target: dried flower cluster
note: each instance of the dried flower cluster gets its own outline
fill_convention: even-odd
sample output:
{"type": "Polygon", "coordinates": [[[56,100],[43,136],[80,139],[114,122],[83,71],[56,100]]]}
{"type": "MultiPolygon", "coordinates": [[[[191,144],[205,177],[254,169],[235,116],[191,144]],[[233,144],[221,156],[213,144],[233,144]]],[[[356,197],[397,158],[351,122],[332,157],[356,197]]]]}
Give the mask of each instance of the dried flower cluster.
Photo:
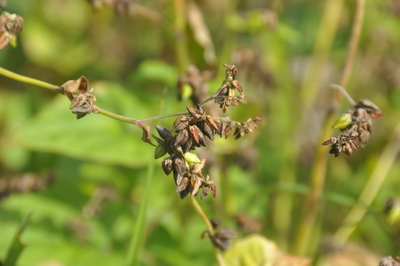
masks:
{"type": "MultiPolygon", "coordinates": [[[[201,200],[211,192],[215,198],[216,194],[216,186],[209,176],[204,176],[202,170],[205,164],[205,160],[200,160],[197,156],[190,152],[197,148],[206,146],[206,139],[213,141],[216,133],[227,138],[235,127],[234,136],[237,139],[252,131],[257,127],[256,122],[260,121],[260,118],[250,119],[243,123],[238,122],[225,118],[215,118],[205,112],[198,103],[195,108],[187,106],[188,116],[182,115],[177,118],[174,122],[171,130],[162,126],[156,126],[161,139],[153,136],[159,144],[156,149],[155,154],[155,158],[159,158],[167,153],[170,155],[162,161],[162,168],[167,175],[173,173],[175,182],[177,186],[176,191],[183,198],[188,195],[193,196],[202,188],[201,200]]],[[[215,99],[225,113],[227,107],[231,105],[237,105],[238,102],[247,103],[244,97],[243,90],[238,81],[234,79],[237,72],[236,67],[228,64],[223,64],[227,69],[226,76],[222,85],[216,94],[208,99],[215,99]],[[240,96],[235,96],[236,88],[240,92],[240,96]]],[[[184,79],[181,77],[178,84],[188,84],[193,87],[195,85],[188,83],[188,76],[184,79]]],[[[144,129],[144,135],[143,140],[148,143],[149,129],[144,129]]],[[[200,80],[198,84],[204,84],[200,80]]]]}
{"type": "Polygon", "coordinates": [[[339,128],[343,133],[340,135],[332,138],[322,143],[322,145],[331,145],[331,149],[328,153],[333,154],[337,157],[342,152],[348,155],[352,155],[354,149],[356,150],[360,147],[365,147],[369,141],[372,128],[372,118],[376,119],[382,117],[383,115],[382,111],[374,104],[370,101],[365,99],[357,103],[352,110],[349,110],[338,119],[333,128],[339,128]]]}
{"type": "Polygon", "coordinates": [[[6,45],[10,44],[15,47],[16,45],[16,36],[21,30],[22,32],[23,24],[23,18],[15,14],[11,14],[7,12],[3,12],[0,16],[0,49],[4,48],[6,45]]]}
{"type": "Polygon", "coordinates": [[[156,126],[158,132],[162,140],[157,139],[163,152],[155,157],[160,157],[167,152],[171,156],[164,159],[162,163],[162,168],[167,175],[173,172],[175,182],[177,186],[176,192],[183,198],[189,194],[193,196],[197,194],[201,187],[202,191],[201,199],[208,195],[211,191],[214,197],[216,196],[216,187],[213,181],[209,181],[209,176],[203,177],[202,170],[206,161],[192,160],[187,158],[186,154],[197,147],[206,146],[206,137],[214,141],[214,134],[218,131],[218,127],[211,116],[204,112],[198,104],[197,108],[187,107],[190,116],[181,116],[176,119],[171,130],[161,126],[156,126]],[[173,137],[172,132],[177,132],[173,137]]]}
{"type": "Polygon", "coordinates": [[[244,95],[242,87],[239,82],[235,78],[237,73],[237,69],[233,64],[232,66],[227,63],[223,65],[227,68],[226,71],[226,77],[223,82],[219,90],[214,94],[212,98],[215,99],[215,103],[218,103],[223,112],[226,112],[226,108],[230,106],[236,106],[240,102],[247,105],[247,101],[244,95]],[[239,91],[240,95],[235,95],[236,88],[239,91]]]}
{"type": "Polygon", "coordinates": [[[92,90],[93,89],[89,89],[89,82],[83,75],[79,79],[75,80],[69,80],[59,87],[56,91],[68,97],[71,102],[70,108],[74,114],[77,114],[77,119],[79,119],[90,113],[99,113],[97,106],[95,104],[96,100],[95,96],[91,94],[92,90]]]}
{"type": "MultiPolygon", "coordinates": [[[[201,238],[209,237],[213,245],[218,248],[222,250],[225,250],[231,247],[231,241],[230,239],[238,237],[238,234],[233,229],[227,228],[221,228],[221,229],[213,234],[211,234],[208,230],[203,232],[201,236],[201,238]]],[[[220,225],[220,221],[215,219],[210,219],[211,223],[214,229],[215,229],[220,225]]]]}

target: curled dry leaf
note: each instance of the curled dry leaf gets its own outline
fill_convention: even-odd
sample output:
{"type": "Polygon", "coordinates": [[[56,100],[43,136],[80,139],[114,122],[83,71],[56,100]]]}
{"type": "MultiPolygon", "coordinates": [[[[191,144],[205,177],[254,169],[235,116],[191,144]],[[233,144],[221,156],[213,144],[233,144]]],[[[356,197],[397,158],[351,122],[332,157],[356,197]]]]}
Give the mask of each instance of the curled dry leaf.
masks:
{"type": "MultiPolygon", "coordinates": [[[[144,124],[144,125],[140,123],[134,123],[138,126],[143,130],[142,137],[142,141],[148,143],[153,146],[157,146],[151,142],[150,136],[152,135],[150,131],[151,129],[152,128],[148,125],[144,124]]],[[[156,157],[158,158],[162,156],[164,156],[163,155],[156,157]]]]}

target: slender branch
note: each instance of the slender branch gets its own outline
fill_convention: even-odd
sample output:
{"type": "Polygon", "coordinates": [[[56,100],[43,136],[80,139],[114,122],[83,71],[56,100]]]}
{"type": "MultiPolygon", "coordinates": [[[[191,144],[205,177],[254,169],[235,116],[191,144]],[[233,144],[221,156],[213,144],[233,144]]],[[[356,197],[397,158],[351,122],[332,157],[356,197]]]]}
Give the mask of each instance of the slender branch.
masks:
{"type": "Polygon", "coordinates": [[[144,119],[137,120],[137,122],[144,123],[150,122],[153,121],[160,119],[172,117],[176,116],[185,115],[189,113],[186,111],[182,111],[184,112],[178,112],[167,114],[157,116],[144,119]]]}
{"type": "MultiPolygon", "coordinates": [[[[204,212],[200,205],[195,198],[191,196],[190,199],[193,206],[196,210],[200,216],[203,220],[206,225],[207,229],[210,234],[210,235],[214,235],[214,229],[209,219],[205,213],[204,212]]],[[[219,266],[225,266],[225,264],[222,255],[220,251],[217,247],[213,246],[214,250],[214,254],[216,258],[217,262],[219,266]]]]}
{"type": "Polygon", "coordinates": [[[352,97],[350,95],[342,86],[335,84],[331,84],[330,87],[334,89],[338,89],[346,98],[354,107],[356,104],[356,103],[352,97]]]}
{"type": "Polygon", "coordinates": [[[49,89],[54,91],[60,87],[58,86],[32,78],[27,77],[10,71],[0,67],[0,75],[2,75],[11,79],[12,79],[25,83],[34,85],[48,89],[49,89]]]}

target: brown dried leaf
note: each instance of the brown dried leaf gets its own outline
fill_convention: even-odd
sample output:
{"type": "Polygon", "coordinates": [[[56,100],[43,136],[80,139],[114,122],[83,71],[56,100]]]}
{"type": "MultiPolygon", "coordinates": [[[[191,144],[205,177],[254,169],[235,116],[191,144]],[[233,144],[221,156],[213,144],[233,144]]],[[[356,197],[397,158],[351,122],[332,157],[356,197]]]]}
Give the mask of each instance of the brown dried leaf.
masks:
{"type": "Polygon", "coordinates": [[[151,142],[150,136],[152,135],[150,129],[151,131],[151,127],[150,125],[144,124],[144,125],[140,123],[134,123],[142,129],[142,135],[141,140],[144,142],[148,143],[153,146],[157,146],[151,142]]]}

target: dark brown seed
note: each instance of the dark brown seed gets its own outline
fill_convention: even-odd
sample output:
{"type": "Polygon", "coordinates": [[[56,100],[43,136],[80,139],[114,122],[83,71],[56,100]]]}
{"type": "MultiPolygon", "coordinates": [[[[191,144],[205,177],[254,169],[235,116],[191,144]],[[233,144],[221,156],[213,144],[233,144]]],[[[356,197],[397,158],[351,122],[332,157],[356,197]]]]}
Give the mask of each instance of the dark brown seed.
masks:
{"type": "Polygon", "coordinates": [[[171,131],[173,132],[177,132],[187,127],[188,126],[191,119],[192,118],[188,117],[182,115],[174,121],[174,123],[173,127],[171,131]]]}
{"type": "Polygon", "coordinates": [[[185,190],[189,182],[189,179],[186,177],[185,176],[177,187],[176,189],[176,193],[183,192],[181,191],[185,190]]]}
{"type": "Polygon", "coordinates": [[[213,130],[218,131],[219,129],[212,117],[209,115],[207,115],[205,119],[205,121],[213,130]]]}
{"type": "Polygon", "coordinates": [[[167,128],[163,126],[156,125],[156,128],[161,138],[163,138],[165,140],[171,137],[172,135],[171,131],[167,128]]]}
{"type": "Polygon", "coordinates": [[[189,135],[188,130],[184,129],[183,129],[179,131],[179,132],[176,136],[174,144],[175,147],[184,145],[188,140],[189,139],[189,135]]]}
{"type": "Polygon", "coordinates": [[[173,164],[175,171],[176,171],[180,174],[183,175],[185,170],[185,162],[182,158],[178,157],[174,157],[173,160],[173,164]]]}
{"type": "Polygon", "coordinates": [[[195,147],[192,147],[193,143],[193,142],[192,138],[188,138],[187,142],[182,146],[181,146],[183,154],[184,154],[189,151],[193,148],[195,147]]]}
{"type": "Polygon", "coordinates": [[[197,128],[197,126],[189,126],[189,133],[191,137],[195,143],[199,144],[199,136],[197,128]]]}
{"type": "Polygon", "coordinates": [[[164,171],[166,175],[168,175],[172,172],[173,168],[173,162],[171,157],[167,157],[169,158],[165,158],[162,162],[162,168],[164,171]]]}

